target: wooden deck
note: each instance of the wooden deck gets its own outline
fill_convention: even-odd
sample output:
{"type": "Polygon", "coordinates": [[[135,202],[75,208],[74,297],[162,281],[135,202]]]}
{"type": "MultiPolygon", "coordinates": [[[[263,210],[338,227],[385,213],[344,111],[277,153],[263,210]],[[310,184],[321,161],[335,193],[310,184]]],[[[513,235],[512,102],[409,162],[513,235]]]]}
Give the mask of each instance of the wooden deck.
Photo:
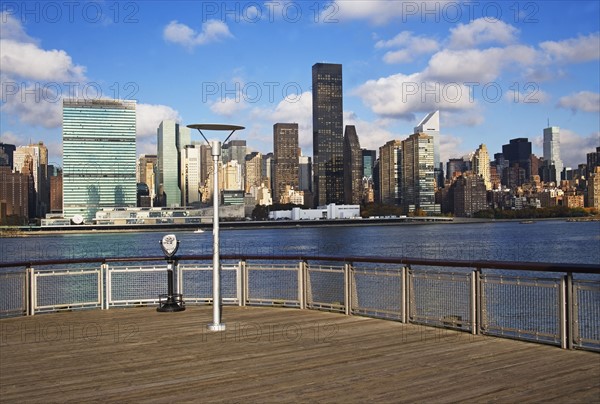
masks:
{"type": "Polygon", "coordinates": [[[225,307],[223,317],[228,328],[224,334],[203,331],[212,318],[212,307],[188,307],[186,311],[178,313],[157,313],[154,308],[141,308],[80,311],[0,320],[0,402],[138,402],[358,402],[451,402],[472,400],[476,402],[600,402],[600,355],[592,352],[573,351],[542,345],[359,317],[297,309],[225,307]]]}

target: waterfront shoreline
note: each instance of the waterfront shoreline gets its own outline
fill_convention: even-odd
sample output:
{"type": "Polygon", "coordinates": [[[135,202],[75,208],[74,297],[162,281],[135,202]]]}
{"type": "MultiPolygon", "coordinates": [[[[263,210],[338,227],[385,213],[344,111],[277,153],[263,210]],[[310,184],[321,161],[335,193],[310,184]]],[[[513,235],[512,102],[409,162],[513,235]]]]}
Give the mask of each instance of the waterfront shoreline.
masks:
{"type": "MultiPolygon", "coordinates": [[[[309,221],[305,220],[295,221],[288,220],[274,221],[242,221],[220,222],[220,230],[267,229],[286,229],[302,227],[349,227],[372,226],[396,226],[446,224],[482,224],[512,222],[523,222],[523,219],[494,219],[472,218],[430,218],[382,218],[380,219],[355,219],[317,220],[309,221]]],[[[201,229],[205,231],[212,230],[212,222],[197,224],[181,224],[173,225],[169,224],[153,225],[93,226],[68,226],[57,228],[48,227],[10,228],[0,230],[0,238],[31,237],[57,234],[83,234],[106,233],[120,233],[125,232],[130,233],[180,231],[194,230],[201,229]]],[[[587,221],[600,221],[599,217],[571,219],[563,216],[563,218],[542,218],[528,219],[527,222],[550,221],[578,222],[587,221]]]]}

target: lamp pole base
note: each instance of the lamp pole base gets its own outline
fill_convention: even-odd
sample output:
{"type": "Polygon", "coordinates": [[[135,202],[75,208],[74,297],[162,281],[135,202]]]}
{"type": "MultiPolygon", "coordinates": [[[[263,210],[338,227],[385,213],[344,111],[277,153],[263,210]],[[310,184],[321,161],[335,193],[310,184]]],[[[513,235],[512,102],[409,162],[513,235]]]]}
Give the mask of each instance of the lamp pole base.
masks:
{"type": "Polygon", "coordinates": [[[220,323],[218,324],[212,323],[207,325],[207,330],[215,332],[225,331],[226,330],[226,326],[225,323],[220,323]]]}

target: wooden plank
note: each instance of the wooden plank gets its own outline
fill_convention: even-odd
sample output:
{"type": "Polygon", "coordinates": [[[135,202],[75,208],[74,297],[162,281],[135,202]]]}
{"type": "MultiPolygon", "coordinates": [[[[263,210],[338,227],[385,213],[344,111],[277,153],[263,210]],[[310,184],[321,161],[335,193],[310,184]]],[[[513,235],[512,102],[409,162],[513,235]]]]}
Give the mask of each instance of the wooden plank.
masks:
{"type": "Polygon", "coordinates": [[[557,402],[596,401],[600,400],[600,355],[592,352],[562,350],[556,347],[373,319],[307,310],[254,307],[225,307],[223,317],[228,327],[226,333],[210,333],[204,328],[212,320],[212,308],[193,306],[180,313],[157,313],[153,307],[68,312],[0,320],[0,396],[2,402],[107,401],[231,401],[270,402],[293,401],[379,401],[384,402],[531,401],[557,402]]]}

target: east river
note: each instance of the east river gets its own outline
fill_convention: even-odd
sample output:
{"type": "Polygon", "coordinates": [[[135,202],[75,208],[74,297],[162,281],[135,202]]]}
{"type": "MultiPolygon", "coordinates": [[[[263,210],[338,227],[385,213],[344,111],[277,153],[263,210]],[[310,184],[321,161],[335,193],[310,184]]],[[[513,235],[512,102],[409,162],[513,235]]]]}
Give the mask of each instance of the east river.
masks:
{"type": "MultiPolygon", "coordinates": [[[[516,222],[462,223],[444,224],[359,225],[338,227],[328,226],[280,228],[264,228],[221,230],[221,253],[226,254],[245,254],[311,256],[348,256],[401,257],[467,260],[488,260],[600,264],[600,222],[568,222],[564,220],[538,221],[531,224],[516,222]]],[[[165,233],[175,233],[180,241],[179,255],[212,254],[212,232],[195,233],[191,230],[165,232],[101,232],[52,234],[0,239],[0,262],[12,262],[57,259],[102,258],[145,256],[162,256],[159,241],[165,233]]]]}

